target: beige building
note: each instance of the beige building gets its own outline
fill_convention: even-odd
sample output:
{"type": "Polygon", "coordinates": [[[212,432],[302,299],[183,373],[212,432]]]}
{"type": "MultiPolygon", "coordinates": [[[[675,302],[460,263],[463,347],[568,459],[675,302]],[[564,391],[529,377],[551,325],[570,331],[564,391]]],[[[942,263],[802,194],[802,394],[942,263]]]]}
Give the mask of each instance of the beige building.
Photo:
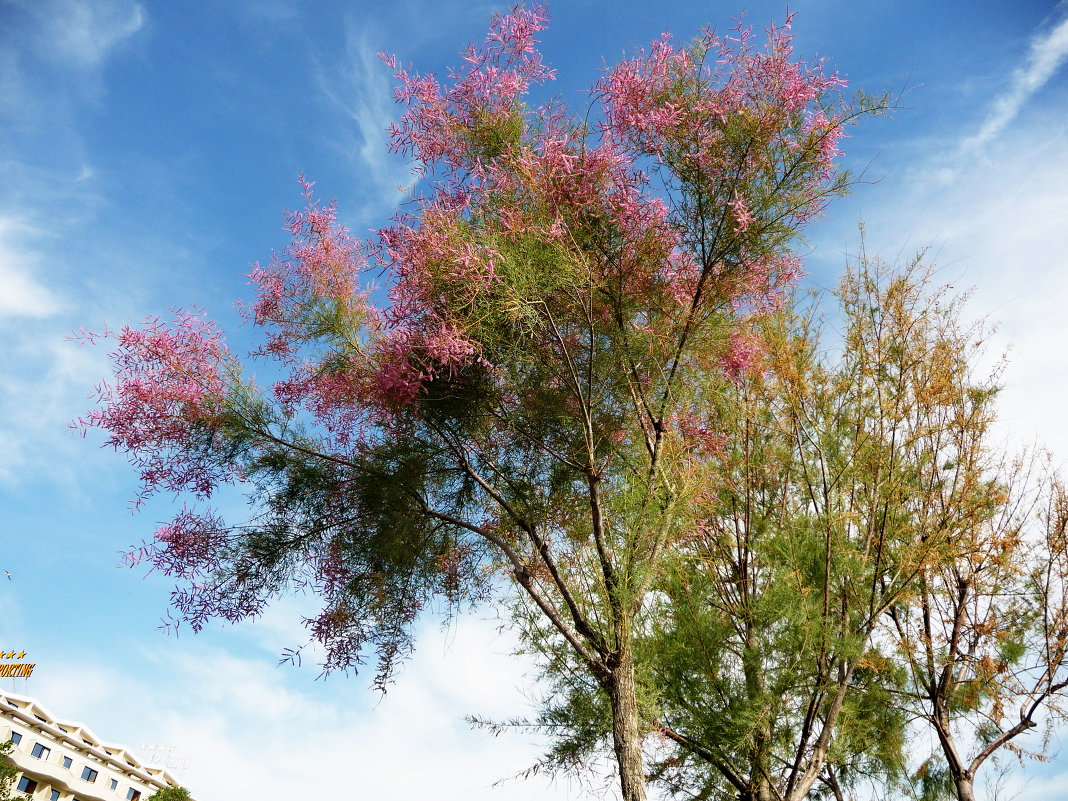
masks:
{"type": "Polygon", "coordinates": [[[81,723],[57,719],[34,699],[0,690],[0,742],[14,741],[9,757],[19,771],[13,788],[37,801],[142,801],[161,789],[180,784],[165,768],[147,765],[123,746],[104,742],[81,723]]]}

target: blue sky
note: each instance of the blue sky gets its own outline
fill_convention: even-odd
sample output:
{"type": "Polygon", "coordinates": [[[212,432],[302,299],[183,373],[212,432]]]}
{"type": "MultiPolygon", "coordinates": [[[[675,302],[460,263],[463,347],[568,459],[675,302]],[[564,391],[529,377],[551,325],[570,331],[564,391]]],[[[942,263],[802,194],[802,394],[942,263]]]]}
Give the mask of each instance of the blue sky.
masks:
{"type": "MultiPolygon", "coordinates": [[[[201,801],[306,796],[522,800],[580,798],[581,786],[541,779],[490,787],[534,762],[539,744],[521,735],[493,738],[466,728],[463,714],[503,717],[527,712],[529,667],[507,655],[513,644],[489,608],[444,630],[429,620],[416,655],[385,700],[370,693],[363,677],[316,680],[316,666],[276,667],[282,649],[302,643],[302,598],[281,601],[260,622],[174,638],[157,630],[171,585],[163,578],[117,568],[120,553],[172,516],[171,498],[158,498],[135,516],[128,511],[136,480],[120,456],[72,435],[67,424],[85,410],[93,384],[108,372],[105,348],[81,349],[64,339],[78,327],[118,326],[176,306],[199,306],[231,328],[239,324],[233,301],[248,294],[243,273],[284,243],[281,212],[300,203],[297,175],[304,171],[358,233],[384,223],[410,176],[407,165],[387,153],[382,129],[395,115],[388,71],[373,54],[390,50],[420,70],[444,72],[462,45],[482,36],[493,2],[250,0],[192,3],[157,0],[0,0],[0,567],[14,577],[0,580],[0,647],[25,650],[39,666],[32,679],[6,688],[35,695],[58,716],[82,720],[101,737],[130,745],[167,743],[190,760],[181,775],[201,801]]],[[[866,178],[813,229],[803,250],[812,284],[831,285],[858,243],[857,221],[866,221],[869,249],[894,262],[927,245],[946,282],[975,289],[970,312],[1002,322],[992,352],[1011,349],[1003,403],[1003,435],[1014,442],[1042,441],[1068,462],[1068,429],[1063,410],[1068,374],[1068,3],[796,0],[796,47],[806,58],[829,56],[855,89],[903,94],[895,117],[865,122],[845,141],[846,163],[866,178]]],[[[684,39],[706,23],[725,29],[739,12],[759,26],[784,17],[783,3],[556,1],[542,43],[559,79],[548,89],[578,107],[600,68],[667,30],[684,39]]],[[[1029,799],[1068,796],[1068,753],[1030,771],[1029,799]]]]}

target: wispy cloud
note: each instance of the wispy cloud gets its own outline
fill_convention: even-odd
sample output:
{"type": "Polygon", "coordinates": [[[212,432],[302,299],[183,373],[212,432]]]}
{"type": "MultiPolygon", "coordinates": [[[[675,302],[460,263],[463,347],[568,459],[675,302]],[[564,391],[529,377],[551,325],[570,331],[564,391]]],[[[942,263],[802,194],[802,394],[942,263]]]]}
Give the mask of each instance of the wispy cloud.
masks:
{"type": "MultiPolygon", "coordinates": [[[[368,26],[366,15],[349,14],[346,18],[344,55],[340,67],[332,65],[321,67],[318,76],[321,88],[343,125],[333,144],[340,154],[351,161],[353,172],[360,182],[359,190],[350,196],[364,198],[358,211],[360,222],[380,223],[383,215],[395,208],[417,180],[407,159],[390,152],[386,128],[403,114],[403,108],[394,101],[394,81],[389,69],[378,56],[379,52],[396,50],[400,62],[409,63],[421,50],[439,47],[443,40],[452,44],[481,31],[492,10],[500,10],[500,4],[475,1],[463,5],[461,10],[405,0],[396,0],[391,10],[382,17],[390,21],[383,27],[368,26]]],[[[460,60],[456,55],[448,64],[460,60]]]]}
{"type": "Polygon", "coordinates": [[[966,151],[978,149],[996,138],[1016,117],[1025,103],[1051,79],[1068,59],[1068,13],[1050,29],[1037,34],[1032,38],[1026,62],[1014,72],[1010,86],[994,100],[984,121],[976,133],[964,140],[962,149],[966,151]]]}
{"type": "Polygon", "coordinates": [[[9,7],[0,13],[0,118],[0,144],[7,158],[12,158],[12,149],[36,144],[35,152],[42,152],[43,141],[57,145],[46,149],[53,154],[58,147],[69,149],[79,139],[72,123],[80,105],[98,100],[103,91],[103,68],[120,47],[147,26],[147,14],[143,6],[132,0],[4,0],[9,7]],[[46,130],[46,141],[40,138],[46,130]]]}
{"type": "MultiPolygon", "coordinates": [[[[1068,59],[1068,17],[1034,36],[1007,91],[991,100],[978,133],[965,126],[939,132],[943,146],[926,149],[921,157],[897,166],[896,174],[866,194],[863,216],[867,223],[869,251],[905,261],[911,253],[926,248],[944,280],[962,290],[975,287],[970,310],[976,317],[985,316],[999,328],[989,343],[990,360],[1007,353],[1009,362],[1000,399],[1002,435],[1016,446],[1037,442],[1051,449],[1062,462],[1068,463],[1068,428],[1063,411],[1064,393],[1068,385],[1068,361],[1064,357],[1064,343],[1068,341],[1068,232],[1064,222],[1068,216],[1068,108],[1050,106],[1039,120],[1020,114],[1026,101],[1047,84],[1068,59]]],[[[855,232],[839,231],[838,242],[856,242],[855,232]]]]}
{"type": "Polygon", "coordinates": [[[84,479],[86,448],[80,440],[72,436],[69,426],[71,420],[85,412],[88,391],[105,371],[106,363],[103,354],[89,349],[80,349],[63,340],[63,333],[55,331],[55,326],[35,325],[20,331],[20,336],[6,337],[4,353],[0,357],[0,453],[4,454],[0,469],[0,488],[43,478],[53,484],[75,487],[84,479]]]}
{"type": "MultiPolygon", "coordinates": [[[[102,374],[105,366],[102,353],[77,348],[63,339],[73,326],[70,316],[78,311],[78,302],[57,286],[68,285],[65,265],[56,245],[71,228],[57,223],[53,230],[45,231],[24,219],[0,213],[0,332],[5,346],[0,350],[0,453],[5,454],[0,466],[0,489],[46,475],[51,482],[73,484],[76,446],[68,427],[69,421],[85,410],[87,391],[102,374]]],[[[49,195],[48,187],[42,186],[42,195],[49,195]]]]}
{"type": "Polygon", "coordinates": [[[53,292],[37,281],[33,273],[39,256],[19,243],[20,236],[28,232],[27,227],[14,218],[0,216],[0,322],[10,318],[30,317],[39,318],[51,316],[60,310],[60,301],[53,292]]]}
{"type": "Polygon", "coordinates": [[[124,298],[101,298],[86,263],[95,255],[112,249],[93,225],[104,203],[84,134],[82,108],[104,92],[105,67],[147,22],[145,7],[133,0],[7,0],[0,15],[0,208],[0,328],[4,341],[0,363],[0,490],[40,479],[70,486],[77,483],[68,422],[85,410],[87,391],[104,371],[103,354],[75,348],[63,338],[102,304],[112,308],[124,298]]]}
{"type": "Polygon", "coordinates": [[[411,170],[404,160],[389,152],[386,128],[401,114],[393,101],[390,71],[377,56],[377,50],[369,33],[350,20],[346,29],[344,61],[340,69],[320,70],[319,80],[323,91],[343,123],[336,139],[335,147],[353,163],[353,171],[360,176],[363,187],[353,196],[363,198],[359,213],[368,220],[380,219],[382,212],[393,208],[401,197],[404,187],[410,187],[413,178],[411,170]]]}
{"type": "Polygon", "coordinates": [[[40,25],[37,43],[39,52],[44,56],[82,68],[99,66],[115,46],[141,29],[147,20],[143,6],[130,0],[30,0],[19,3],[37,19],[40,25]]]}

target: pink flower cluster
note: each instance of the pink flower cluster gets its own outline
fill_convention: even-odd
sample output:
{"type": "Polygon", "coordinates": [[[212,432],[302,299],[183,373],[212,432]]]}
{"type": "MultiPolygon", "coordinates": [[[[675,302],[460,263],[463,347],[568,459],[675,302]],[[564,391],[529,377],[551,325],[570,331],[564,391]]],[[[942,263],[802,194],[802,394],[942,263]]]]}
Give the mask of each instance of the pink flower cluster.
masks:
{"type": "Polygon", "coordinates": [[[229,530],[214,511],[196,512],[191,510],[184,505],[172,522],[165,524],[158,529],[153,541],[125,555],[125,561],[130,567],[148,562],[152,569],[159,570],[167,575],[185,579],[193,579],[211,572],[219,563],[219,558],[229,530]]]}
{"type": "Polygon", "coordinates": [[[715,167],[723,130],[707,121],[743,120],[796,147],[797,122],[819,113],[812,105],[824,95],[845,86],[838,74],[825,75],[822,62],[810,67],[793,59],[791,16],[783,26],[768,28],[766,48],[755,49],[752,28],[735,27],[731,36],[721,37],[706,29],[693,47],[677,48],[667,34],[650,46],[650,51],[617,65],[597,86],[606,104],[606,131],[626,138],[646,152],[663,157],[682,151],[696,163],[715,167]]]}
{"type": "Polygon", "coordinates": [[[114,364],[114,383],[102,382],[97,389],[98,407],[75,422],[84,434],[88,428],[102,428],[110,433],[106,444],[126,452],[140,472],[142,487],[138,503],[161,489],[178,494],[187,491],[200,498],[209,498],[216,486],[233,478],[230,467],[205,457],[206,447],[218,435],[217,417],[236,376],[236,364],[215,325],[196,313],[177,311],[170,326],[153,317],[139,328],[125,327],[118,332],[86,333],[86,340],[105,335],[116,339],[117,349],[110,355],[114,364]]]}
{"type": "Polygon", "coordinates": [[[676,415],[674,422],[678,434],[690,449],[702,457],[716,456],[721,454],[725,451],[727,438],[724,432],[718,427],[716,422],[698,414],[692,410],[676,415]]]}
{"type": "Polygon", "coordinates": [[[733,274],[726,280],[730,287],[728,292],[734,312],[741,319],[754,315],[761,316],[771,313],[779,308],[804,272],[800,260],[795,254],[779,252],[744,258],[733,270],[733,274]]]}
{"type": "MultiPolygon", "coordinates": [[[[789,24],[768,30],[766,47],[757,48],[752,30],[739,28],[723,39],[707,31],[693,47],[677,48],[666,34],[647,53],[618,65],[595,88],[606,108],[597,143],[558,103],[527,110],[520,102],[531,83],[551,77],[534,48],[534,35],[545,27],[544,7],[497,17],[483,48],[466,50],[463,67],[450,75],[449,88],[399,69],[398,99],[409,107],[392,136],[394,149],[412,155],[426,170],[442,163],[444,170],[432,193],[381,233],[383,259],[394,277],[376,378],[379,395],[401,405],[414,399],[427,379],[482,357],[463,320],[463,310],[494,289],[504,255],[489,243],[499,233],[505,243],[531,237],[558,245],[562,257],[585,261],[599,285],[612,286],[611,301],[590,308],[600,320],[617,315],[620,302],[641,310],[633,320],[655,349],[679,312],[698,301],[728,305],[740,317],[774,310],[801,273],[798,260],[761,244],[760,235],[768,219],[784,228],[799,227],[819,211],[843,121],[821,111],[820,99],[844,85],[838,75],[794,61],[789,24]],[[706,222],[680,218],[652,189],[636,162],[648,154],[671,166],[684,186],[704,196],[706,222]],[[706,252],[699,263],[682,231],[707,222],[707,227],[725,226],[735,239],[720,255],[706,252]],[[591,235],[601,238],[603,253],[590,257],[591,235]],[[512,123],[521,124],[519,134],[504,136],[512,123]],[[782,196],[764,197],[768,187],[777,187],[782,196]],[[748,142],[740,151],[731,142],[748,142]]],[[[733,351],[721,364],[728,372],[741,368],[745,353],[733,351]]]]}
{"type": "Polygon", "coordinates": [[[476,345],[460,330],[443,321],[438,321],[436,325],[420,329],[400,327],[394,329],[380,342],[379,357],[373,379],[378,397],[389,406],[406,406],[415,400],[425,383],[439,375],[453,376],[457,369],[478,360],[476,345]]]}
{"type": "Polygon", "coordinates": [[[392,146],[396,151],[413,156],[426,168],[443,161],[450,169],[469,169],[478,162],[482,149],[471,133],[508,125],[520,111],[520,100],[532,83],[553,79],[553,71],[544,66],[534,36],[546,27],[548,16],[544,5],[534,4],[528,9],[517,8],[508,14],[495,16],[482,48],[468,47],[463,56],[465,65],[449,73],[449,88],[442,88],[433,75],[422,76],[398,67],[395,56],[381,56],[395,72],[399,84],[395,98],[411,108],[398,125],[391,125],[389,130],[392,146]]]}
{"type": "Polygon", "coordinates": [[[605,103],[604,135],[670,166],[679,181],[705,196],[705,216],[721,208],[734,237],[745,246],[767,223],[796,230],[821,212],[846,117],[827,115],[824,100],[845,85],[836,73],[827,74],[821,61],[810,67],[794,58],[789,18],[784,26],[768,28],[766,46],[758,49],[752,29],[739,26],[722,38],[707,30],[692,46],[677,48],[667,35],[650,45],[650,50],[613,68],[599,83],[596,90],[605,103]]]}
{"type": "Polygon", "coordinates": [[[338,223],[335,203],[322,208],[312,195],[313,184],[301,176],[306,209],[287,214],[287,228],[292,238],[292,243],[265,266],[255,264],[248,278],[256,286],[257,298],[247,313],[252,322],[269,330],[268,341],[260,351],[283,361],[295,358],[304,343],[325,332],[324,322],[331,321],[335,327],[347,325],[348,330],[334,331],[335,336],[357,331],[371,312],[361,282],[367,263],[363,242],[352,237],[344,226],[338,223]]]}
{"type": "Polygon", "coordinates": [[[304,408],[343,447],[349,448],[368,424],[381,423],[391,409],[411,403],[427,378],[467,361],[476,351],[458,329],[448,326],[433,312],[433,296],[443,288],[429,280],[434,270],[444,271],[450,287],[457,292],[484,285],[493,279],[496,254],[464,240],[455,227],[461,223],[452,204],[427,209],[421,225],[381,231],[379,246],[355,238],[338,222],[334,203],[323,207],[314,199],[311,182],[303,181],[306,209],[289,215],[288,226],[293,242],[266,267],[256,266],[249,277],[259,293],[250,315],[254,324],[268,328],[268,344],[258,352],[289,366],[289,375],[274,385],[275,397],[289,415],[304,408]],[[372,307],[361,281],[369,270],[368,254],[385,258],[395,265],[390,307],[384,311],[372,307]]]}
{"type": "Polygon", "coordinates": [[[763,349],[759,341],[751,334],[735,331],[730,335],[726,352],[720,359],[720,366],[726,376],[735,381],[739,380],[745,372],[753,367],[759,356],[763,353],[763,349]]]}

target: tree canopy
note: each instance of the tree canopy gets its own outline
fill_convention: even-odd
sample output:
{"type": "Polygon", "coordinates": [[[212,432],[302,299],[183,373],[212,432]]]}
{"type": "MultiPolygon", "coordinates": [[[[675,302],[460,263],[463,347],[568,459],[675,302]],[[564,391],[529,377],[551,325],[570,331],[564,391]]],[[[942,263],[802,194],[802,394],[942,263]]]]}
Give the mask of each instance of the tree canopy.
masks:
{"type": "Polygon", "coordinates": [[[257,615],[272,598],[300,586],[321,596],[323,611],[307,622],[312,637],[326,645],[326,669],[348,669],[376,656],[375,684],[384,688],[397,661],[411,651],[411,626],[422,610],[442,599],[452,609],[490,597],[521,598],[607,705],[614,754],[625,801],[646,797],[642,742],[656,728],[641,705],[636,644],[653,624],[682,556],[707,534],[707,508],[719,487],[706,479],[724,457],[723,387],[742,379],[761,351],[759,322],[779,309],[802,270],[790,244],[848,181],[833,164],[844,126],[879,103],[843,101],[839,76],[794,57],[788,23],[759,35],[741,26],[722,36],[708,29],[684,46],[666,36],[607,72],[592,88],[593,107],[576,114],[559,101],[528,105],[528,90],[553,78],[535,46],[546,12],[538,4],[495,17],[482,47],[470,47],[446,81],[410,72],[389,56],[406,114],[390,132],[393,149],[412,158],[424,177],[415,196],[368,242],[354,238],[305,183],[306,208],[289,216],[292,245],[250,276],[258,294],[245,313],[264,338],[252,357],[273,365],[282,375],[271,387],[258,386],[215,324],[192,312],[113,332],[115,374],[82,426],[104,429],[142,474],[142,498],[164,490],[192,500],[134,556],[181,580],[174,607],[196,630],[212,617],[234,620],[257,615]],[[241,485],[254,503],[248,520],[229,524],[207,505],[223,485],[241,485]]]}
{"type": "MultiPolygon", "coordinates": [[[[528,98],[554,76],[536,50],[547,12],[537,4],[494,17],[488,34],[443,81],[408,70],[388,55],[405,115],[388,132],[393,149],[411,158],[421,180],[390,224],[365,241],[351,235],[303,177],[305,208],[288,216],[291,245],[250,275],[256,296],[243,312],[262,340],[245,358],[230,351],[219,325],[194,312],[87,336],[113,339],[114,376],[80,425],[103,430],[141,473],[141,500],[164,490],[186,499],[176,517],[130,556],[178,579],[173,606],[190,626],[257,616],[275,597],[302,588],[320,597],[323,609],[305,624],[325,649],[325,670],[360,669],[373,658],[374,684],[382,690],[413,646],[413,624],[426,609],[455,613],[485,600],[506,605],[552,688],[535,723],[555,737],[547,765],[566,769],[611,752],[624,801],[644,800],[649,780],[682,797],[755,801],[845,796],[866,782],[884,794],[972,801],[977,771],[998,752],[1041,754],[1047,744],[1024,735],[1060,719],[1068,675],[1068,505],[1062,485],[1040,455],[1007,458],[992,435],[999,374],[978,374],[984,330],[961,322],[961,301],[934,287],[921,261],[895,272],[863,254],[842,280],[830,317],[794,290],[802,267],[790,246],[849,180],[834,164],[844,127],[884,102],[843,99],[839,76],[795,58],[788,22],[760,36],[740,25],[722,36],[708,29],[681,46],[667,35],[604,73],[582,112],[528,98]],[[227,523],[210,505],[224,486],[240,487],[252,501],[248,518],[227,523]],[[903,747],[908,737],[927,727],[939,749],[927,759],[903,747]],[[250,378],[252,363],[278,375],[267,387],[250,378]]],[[[152,798],[189,797],[174,787],[152,798]]]]}

